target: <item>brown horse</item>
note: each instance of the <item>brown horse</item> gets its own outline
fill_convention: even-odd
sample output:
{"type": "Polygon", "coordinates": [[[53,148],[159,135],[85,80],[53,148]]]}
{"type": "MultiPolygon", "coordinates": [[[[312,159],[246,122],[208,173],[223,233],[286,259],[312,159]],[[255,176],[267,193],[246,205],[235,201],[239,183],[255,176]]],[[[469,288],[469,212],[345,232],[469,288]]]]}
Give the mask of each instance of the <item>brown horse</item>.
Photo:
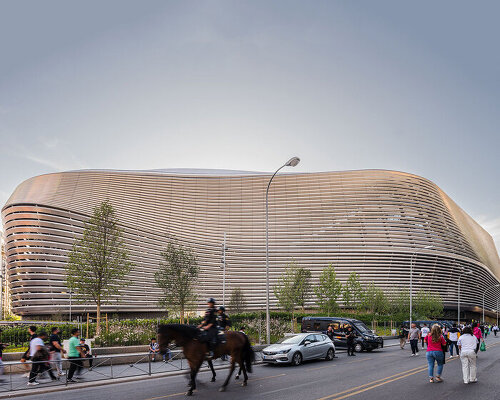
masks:
{"type": "MultiPolygon", "coordinates": [[[[177,324],[169,324],[165,325],[160,325],[158,329],[158,343],[160,348],[160,352],[165,352],[170,342],[175,341],[175,344],[182,347],[184,356],[188,361],[190,368],[190,378],[187,395],[192,395],[196,387],[196,376],[204,360],[208,349],[206,343],[200,341],[200,330],[194,326],[177,324]]],[[[220,390],[224,392],[235,369],[235,363],[239,364],[244,376],[243,386],[247,385],[248,377],[247,372],[252,372],[252,362],[254,361],[255,355],[247,336],[239,332],[231,331],[225,332],[226,343],[220,344],[216,347],[214,354],[214,359],[226,354],[231,356],[230,372],[220,390]]],[[[212,366],[211,367],[213,374],[212,382],[215,380],[215,373],[212,366]]]]}

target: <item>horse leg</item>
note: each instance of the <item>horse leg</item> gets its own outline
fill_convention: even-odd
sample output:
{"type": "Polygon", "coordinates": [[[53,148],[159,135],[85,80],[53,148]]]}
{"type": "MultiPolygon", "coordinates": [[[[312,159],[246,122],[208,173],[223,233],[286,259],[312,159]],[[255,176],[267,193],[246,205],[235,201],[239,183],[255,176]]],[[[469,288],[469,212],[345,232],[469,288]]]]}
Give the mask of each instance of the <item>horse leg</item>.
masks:
{"type": "Polygon", "coordinates": [[[214,369],[214,367],[212,361],[213,360],[208,360],[208,364],[212,373],[212,375],[211,382],[215,382],[216,380],[216,373],[214,369]]]}
{"type": "Polygon", "coordinates": [[[224,392],[234,371],[235,367],[235,362],[233,356],[231,359],[231,364],[229,373],[224,383],[220,388],[219,390],[220,392],[224,392]]]}
{"type": "Polygon", "coordinates": [[[242,386],[247,386],[248,377],[246,368],[244,362],[242,361],[240,365],[244,376],[244,380],[242,384],[242,386]]]}
{"type": "Polygon", "coordinates": [[[196,377],[201,365],[201,363],[200,363],[196,366],[192,366],[191,368],[189,385],[188,386],[188,391],[186,394],[187,396],[191,396],[196,388],[196,377]]]}

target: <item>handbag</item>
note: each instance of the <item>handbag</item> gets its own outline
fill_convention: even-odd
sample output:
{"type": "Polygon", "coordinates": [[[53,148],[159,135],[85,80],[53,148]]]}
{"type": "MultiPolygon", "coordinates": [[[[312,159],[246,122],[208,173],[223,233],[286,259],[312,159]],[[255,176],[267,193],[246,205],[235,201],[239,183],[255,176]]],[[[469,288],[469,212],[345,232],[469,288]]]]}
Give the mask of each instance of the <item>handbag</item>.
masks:
{"type": "Polygon", "coordinates": [[[486,346],[484,341],[482,341],[480,347],[480,351],[484,352],[485,350],[486,352],[486,346]]]}

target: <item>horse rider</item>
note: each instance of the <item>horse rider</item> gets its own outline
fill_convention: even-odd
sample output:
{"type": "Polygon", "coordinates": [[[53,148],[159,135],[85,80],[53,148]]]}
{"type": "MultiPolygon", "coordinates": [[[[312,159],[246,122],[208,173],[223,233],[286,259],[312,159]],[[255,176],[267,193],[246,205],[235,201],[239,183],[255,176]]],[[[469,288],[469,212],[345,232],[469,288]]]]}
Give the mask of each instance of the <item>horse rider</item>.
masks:
{"type": "Polygon", "coordinates": [[[218,309],[217,314],[217,324],[218,328],[221,332],[225,332],[231,325],[230,319],[229,318],[225,312],[225,307],[221,305],[218,309]]]}
{"type": "Polygon", "coordinates": [[[207,307],[204,318],[200,325],[198,327],[205,331],[207,335],[208,343],[208,349],[209,351],[208,356],[209,360],[213,358],[217,340],[217,311],[215,307],[215,302],[214,298],[209,298],[207,301],[207,307]]]}

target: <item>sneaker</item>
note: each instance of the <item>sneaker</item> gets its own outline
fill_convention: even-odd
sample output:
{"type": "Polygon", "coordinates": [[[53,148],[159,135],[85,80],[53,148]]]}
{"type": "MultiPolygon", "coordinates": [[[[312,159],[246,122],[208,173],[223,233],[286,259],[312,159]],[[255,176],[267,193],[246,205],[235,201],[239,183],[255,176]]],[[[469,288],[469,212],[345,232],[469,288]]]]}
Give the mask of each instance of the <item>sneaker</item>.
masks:
{"type": "Polygon", "coordinates": [[[67,379],[67,382],[74,383],[78,382],[77,381],[73,379],[67,379]]]}
{"type": "Polygon", "coordinates": [[[415,355],[416,354],[411,354],[411,357],[414,357],[415,355]]]}
{"type": "Polygon", "coordinates": [[[418,356],[420,354],[418,352],[414,355],[418,356]]]}
{"type": "Polygon", "coordinates": [[[451,359],[454,357],[451,355],[448,357],[451,359]]]}
{"type": "Polygon", "coordinates": [[[36,386],[40,384],[39,382],[35,381],[31,382],[27,382],[29,383],[26,385],[31,386],[36,386]]]}

